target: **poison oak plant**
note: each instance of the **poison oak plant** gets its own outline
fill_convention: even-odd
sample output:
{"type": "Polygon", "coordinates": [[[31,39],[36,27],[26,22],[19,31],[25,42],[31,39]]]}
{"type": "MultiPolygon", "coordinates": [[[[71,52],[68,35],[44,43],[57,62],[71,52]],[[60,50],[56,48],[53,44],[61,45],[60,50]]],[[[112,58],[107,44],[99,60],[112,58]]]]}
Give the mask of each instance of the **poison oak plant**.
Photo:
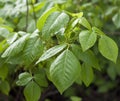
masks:
{"type": "MultiPolygon", "coordinates": [[[[84,17],[83,12],[77,13],[72,13],[65,10],[60,9],[55,3],[50,8],[44,11],[39,18],[36,23],[37,29],[33,33],[29,33],[20,31],[15,33],[11,33],[5,28],[0,28],[1,31],[0,34],[4,39],[0,44],[0,49],[2,65],[3,66],[0,70],[0,76],[2,80],[1,89],[4,93],[9,94],[10,87],[8,83],[5,79],[8,72],[8,65],[15,65],[19,66],[13,70],[16,70],[22,69],[23,72],[20,73],[16,82],[17,86],[24,86],[24,91],[23,91],[26,101],[38,101],[42,92],[44,92],[44,88],[49,86],[48,80],[52,82],[61,94],[70,87],[73,83],[82,82],[87,86],[91,84],[94,79],[94,69],[101,70],[99,63],[99,59],[96,57],[96,53],[93,50],[93,46],[97,45],[99,51],[103,57],[115,63],[117,59],[118,53],[118,48],[115,42],[109,37],[105,33],[95,26],[91,26],[87,19],[84,17]],[[8,87],[4,91],[2,87],[8,87]],[[9,34],[3,34],[7,32],[9,34]]],[[[44,8],[44,2],[39,4],[40,8],[36,8],[35,10],[44,8]]],[[[29,10],[32,12],[33,9],[29,10]]]]}

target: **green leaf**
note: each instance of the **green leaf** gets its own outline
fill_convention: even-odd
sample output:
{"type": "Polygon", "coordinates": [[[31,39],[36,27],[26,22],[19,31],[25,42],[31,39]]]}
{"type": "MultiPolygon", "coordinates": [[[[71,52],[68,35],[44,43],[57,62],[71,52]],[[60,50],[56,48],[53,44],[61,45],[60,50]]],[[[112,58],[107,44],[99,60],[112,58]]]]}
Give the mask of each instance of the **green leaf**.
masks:
{"type": "Polygon", "coordinates": [[[120,12],[118,12],[118,13],[114,15],[112,19],[114,23],[117,28],[120,28],[120,12]]]}
{"type": "Polygon", "coordinates": [[[1,82],[0,83],[0,91],[5,94],[8,95],[9,95],[10,87],[9,83],[7,81],[3,81],[1,82]]]}
{"type": "Polygon", "coordinates": [[[79,23],[88,29],[91,30],[91,26],[87,20],[86,18],[82,17],[81,17],[79,21],[79,23]]]}
{"type": "Polygon", "coordinates": [[[34,9],[33,7],[30,8],[29,13],[33,13],[35,11],[36,12],[40,10],[45,4],[45,2],[39,2],[41,3],[37,3],[34,5],[34,9]]]}
{"type": "Polygon", "coordinates": [[[53,7],[44,12],[44,14],[38,19],[37,24],[37,28],[41,31],[48,16],[52,13],[58,9],[55,7],[53,7]]]}
{"type": "Polygon", "coordinates": [[[18,38],[18,33],[15,33],[10,36],[9,37],[7,40],[8,43],[11,44],[18,38]]]}
{"type": "Polygon", "coordinates": [[[115,80],[115,79],[117,75],[116,68],[112,65],[110,65],[107,69],[107,73],[109,77],[113,80],[115,80]]]}
{"type": "Polygon", "coordinates": [[[78,77],[75,82],[76,83],[79,85],[82,85],[81,73],[79,73],[78,77]]]}
{"type": "MultiPolygon", "coordinates": [[[[13,32],[14,30],[15,29],[11,27],[13,26],[3,25],[4,24],[0,25],[1,28],[5,28],[6,29],[10,32],[13,32]]],[[[8,33],[4,34],[7,35],[7,34],[8,33]]],[[[10,34],[9,32],[8,36],[10,34]]]]}
{"type": "Polygon", "coordinates": [[[96,27],[92,27],[92,30],[98,34],[101,35],[105,35],[101,30],[96,27]]]}
{"type": "Polygon", "coordinates": [[[65,13],[55,12],[53,13],[48,17],[42,30],[42,34],[44,38],[50,37],[51,36],[55,34],[61,30],[61,29],[66,27],[66,26],[69,21],[69,16],[65,13]]]}
{"type": "Polygon", "coordinates": [[[108,81],[104,81],[103,84],[99,85],[98,92],[101,93],[106,93],[111,89],[112,89],[116,86],[115,82],[108,81]]]}
{"type": "Polygon", "coordinates": [[[116,63],[116,61],[118,54],[118,48],[115,42],[110,38],[104,35],[100,37],[102,38],[99,39],[99,44],[98,45],[100,53],[105,57],[110,60],[116,63]]]}
{"type": "Polygon", "coordinates": [[[6,66],[2,66],[4,67],[0,67],[0,78],[3,80],[5,80],[8,74],[8,67],[6,66]]]}
{"type": "Polygon", "coordinates": [[[10,33],[9,32],[6,28],[0,28],[0,36],[4,37],[2,38],[7,38],[8,37],[10,33]]]}
{"type": "Polygon", "coordinates": [[[67,33],[64,33],[70,36],[69,33],[72,31],[79,21],[79,17],[78,19],[74,18],[72,18],[69,22],[65,32],[67,33]]]}
{"type": "Polygon", "coordinates": [[[78,78],[78,76],[81,71],[81,66],[79,62],[72,52],[70,50],[66,50],[60,54],[51,65],[50,69],[50,73],[51,79],[54,84],[60,92],[61,93],[63,93],[66,89],[72,85],[74,81],[78,78]]]}
{"type": "Polygon", "coordinates": [[[39,86],[33,81],[32,81],[25,87],[24,91],[24,95],[26,99],[26,101],[38,101],[40,97],[41,93],[41,90],[39,86]]]}
{"type": "Polygon", "coordinates": [[[24,86],[24,85],[28,84],[28,81],[29,83],[32,79],[33,78],[31,74],[27,72],[23,72],[25,73],[21,73],[18,78],[19,80],[15,83],[20,86],[24,86]]]}
{"type": "Polygon", "coordinates": [[[75,96],[72,96],[70,97],[71,101],[81,101],[83,100],[79,97],[75,96]]]}
{"type": "Polygon", "coordinates": [[[74,17],[81,18],[83,16],[83,12],[79,12],[81,13],[69,13],[74,17]]]}
{"type": "Polygon", "coordinates": [[[118,7],[116,6],[112,6],[108,7],[108,8],[105,13],[105,16],[109,17],[110,16],[114,14],[112,13],[118,10],[118,7]]]}
{"type": "Polygon", "coordinates": [[[66,0],[49,0],[55,3],[56,4],[62,4],[68,1],[66,0]]]}
{"type": "Polygon", "coordinates": [[[4,39],[4,40],[0,42],[0,54],[3,53],[4,50],[9,46],[7,42],[6,43],[6,39],[4,39]]]}
{"type": "Polygon", "coordinates": [[[91,82],[92,82],[94,78],[94,74],[92,69],[89,65],[85,64],[83,64],[82,67],[81,76],[82,80],[86,86],[89,86],[91,82]]]}
{"type": "Polygon", "coordinates": [[[46,51],[39,59],[36,63],[36,64],[40,62],[48,59],[55,55],[61,51],[66,47],[66,44],[61,44],[63,45],[58,45],[51,48],[46,51]]]}
{"type": "Polygon", "coordinates": [[[3,24],[5,22],[3,18],[1,16],[0,18],[0,24],[3,24]]]}
{"type": "MultiPolygon", "coordinates": [[[[7,63],[9,63],[13,65],[23,65],[23,64],[25,60],[21,57],[23,56],[21,51],[20,53],[12,57],[7,58],[7,63]]],[[[5,57],[4,59],[6,59],[5,57]]]]}
{"type": "Polygon", "coordinates": [[[39,58],[43,52],[43,50],[44,48],[42,43],[38,35],[31,37],[27,40],[25,47],[23,51],[23,54],[24,64],[29,65],[34,61],[34,60],[39,58]]]}
{"type": "Polygon", "coordinates": [[[28,35],[24,35],[24,36],[20,38],[8,47],[2,55],[1,57],[4,57],[2,58],[6,57],[13,56],[17,54],[23,50],[26,40],[26,38],[30,35],[26,34],[28,35]]]}
{"type": "Polygon", "coordinates": [[[80,31],[79,37],[79,41],[83,50],[84,51],[88,50],[90,48],[95,44],[97,37],[96,33],[94,32],[86,31],[82,31],[81,33],[80,31]]]}
{"type": "Polygon", "coordinates": [[[46,87],[48,86],[48,83],[46,77],[45,71],[41,69],[40,69],[36,71],[34,75],[34,80],[35,80],[38,85],[39,83],[39,86],[46,87]]]}
{"type": "Polygon", "coordinates": [[[88,50],[84,52],[82,50],[80,47],[80,46],[73,44],[71,45],[72,49],[72,50],[76,57],[80,60],[84,62],[84,63],[89,65],[93,67],[98,70],[100,70],[100,65],[99,67],[98,59],[95,55],[91,50],[88,50]]]}

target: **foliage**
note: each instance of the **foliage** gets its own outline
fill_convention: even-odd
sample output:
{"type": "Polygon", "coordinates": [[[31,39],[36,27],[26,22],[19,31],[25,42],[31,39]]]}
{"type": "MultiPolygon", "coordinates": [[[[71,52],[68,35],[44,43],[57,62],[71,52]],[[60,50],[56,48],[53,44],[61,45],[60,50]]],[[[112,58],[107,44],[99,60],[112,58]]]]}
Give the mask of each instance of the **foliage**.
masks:
{"type": "MultiPolygon", "coordinates": [[[[86,0],[82,1],[76,0],[16,0],[5,0],[0,2],[0,17],[0,52],[1,55],[0,60],[0,91],[8,96],[12,90],[18,86],[22,86],[23,90],[24,98],[27,101],[37,101],[42,99],[42,95],[49,86],[53,84],[61,94],[65,94],[74,83],[82,87],[83,83],[88,87],[92,83],[97,86],[99,92],[104,92],[115,86],[110,82],[106,88],[104,78],[101,79],[97,73],[99,71],[107,72],[109,76],[113,81],[117,77],[115,76],[120,75],[120,71],[119,66],[120,64],[118,52],[119,52],[118,47],[116,43],[109,35],[105,34],[107,30],[112,32],[117,31],[120,27],[120,20],[119,16],[120,11],[117,10],[120,4],[120,2],[116,0],[116,1],[109,0],[108,1],[92,0],[90,3],[86,0]],[[104,68],[107,63],[108,68],[104,68]],[[110,2],[110,5],[105,5],[110,2]]],[[[79,101],[82,99],[74,95],[70,95],[68,100],[75,101],[79,101]]]]}

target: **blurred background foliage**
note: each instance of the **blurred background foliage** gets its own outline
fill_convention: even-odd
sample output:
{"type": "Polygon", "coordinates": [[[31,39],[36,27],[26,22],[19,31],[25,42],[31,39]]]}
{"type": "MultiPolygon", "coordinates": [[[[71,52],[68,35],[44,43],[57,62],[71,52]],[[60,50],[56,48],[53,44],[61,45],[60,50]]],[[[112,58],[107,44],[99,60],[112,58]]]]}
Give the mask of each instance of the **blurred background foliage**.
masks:
{"type": "MultiPolygon", "coordinates": [[[[20,35],[24,34],[24,33],[20,31],[24,31],[30,33],[34,32],[36,29],[36,23],[38,19],[43,13],[45,11],[55,5],[62,9],[67,11],[76,13],[80,12],[84,12],[84,16],[89,20],[90,24],[96,26],[102,30],[108,35],[114,39],[119,47],[120,49],[120,0],[28,0],[28,2],[25,0],[0,0],[0,55],[5,50],[11,40],[14,36],[14,38],[13,42],[17,37],[20,37],[15,33],[17,32],[21,33],[20,35]],[[7,40],[8,44],[5,44],[7,40]]],[[[71,87],[62,95],[54,93],[55,88],[53,86],[50,90],[52,91],[49,93],[45,92],[46,96],[45,101],[119,101],[120,97],[120,53],[117,60],[117,63],[115,64],[102,57],[101,56],[98,52],[97,47],[93,47],[94,52],[95,52],[99,60],[101,69],[101,72],[97,71],[94,71],[96,75],[95,76],[93,83],[88,87],[87,87],[79,81],[71,87]]],[[[23,96],[24,95],[20,94],[22,89],[16,86],[15,82],[20,71],[15,67],[19,66],[15,64],[4,64],[4,60],[0,58],[0,101],[25,101],[23,100],[23,96]],[[21,96],[20,100],[16,97],[21,96]],[[19,93],[18,89],[21,89],[19,93]]]]}

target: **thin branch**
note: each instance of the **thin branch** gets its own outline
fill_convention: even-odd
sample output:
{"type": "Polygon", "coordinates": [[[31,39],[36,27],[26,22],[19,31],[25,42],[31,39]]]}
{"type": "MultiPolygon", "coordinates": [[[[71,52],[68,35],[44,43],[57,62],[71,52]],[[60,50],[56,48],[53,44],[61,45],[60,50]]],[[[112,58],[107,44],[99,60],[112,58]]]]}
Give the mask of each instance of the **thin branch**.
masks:
{"type": "Polygon", "coordinates": [[[17,95],[15,99],[15,101],[18,101],[20,99],[21,95],[22,87],[20,87],[18,91],[17,95]]]}
{"type": "Polygon", "coordinates": [[[52,85],[49,85],[47,89],[43,92],[39,100],[40,101],[45,101],[46,98],[50,96],[52,96],[60,93],[55,89],[56,88],[52,85]]]}
{"type": "Polygon", "coordinates": [[[107,32],[105,31],[106,34],[111,35],[117,35],[115,36],[120,35],[120,32],[107,32]]]}
{"type": "Polygon", "coordinates": [[[57,94],[59,93],[56,89],[55,91],[51,91],[45,94],[41,97],[40,101],[45,101],[46,98],[57,94]]]}
{"type": "Polygon", "coordinates": [[[28,24],[28,19],[29,13],[29,9],[28,5],[29,7],[28,0],[26,0],[26,4],[27,8],[26,13],[26,25],[25,30],[27,33],[28,24]]]}
{"type": "Polygon", "coordinates": [[[31,1],[31,2],[33,10],[33,14],[35,22],[35,26],[36,25],[37,19],[35,11],[34,4],[32,1],[32,0],[31,1]]]}

